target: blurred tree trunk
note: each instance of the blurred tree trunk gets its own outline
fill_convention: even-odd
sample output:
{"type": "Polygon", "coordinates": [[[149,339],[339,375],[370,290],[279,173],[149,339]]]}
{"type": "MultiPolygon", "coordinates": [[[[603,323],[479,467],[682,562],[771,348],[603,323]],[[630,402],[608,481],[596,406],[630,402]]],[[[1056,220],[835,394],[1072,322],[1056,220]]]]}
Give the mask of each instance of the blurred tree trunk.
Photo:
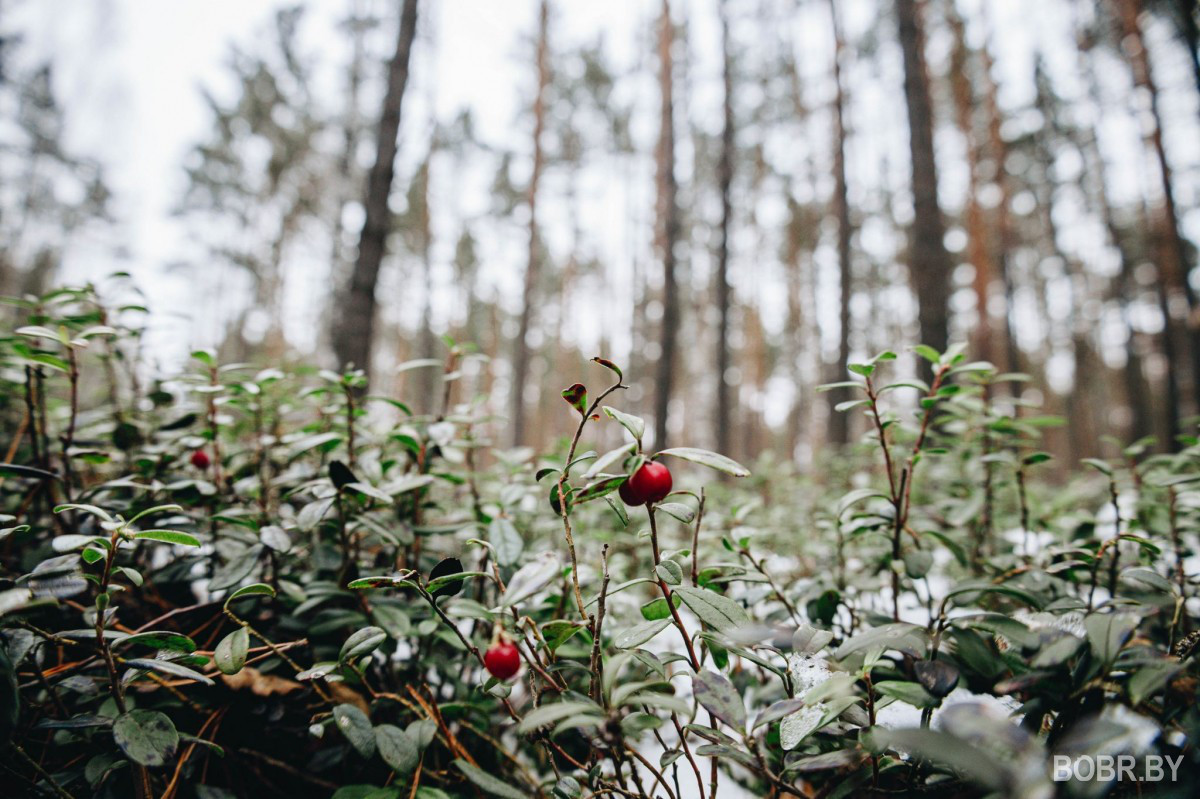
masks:
{"type": "Polygon", "coordinates": [[[392,223],[389,200],[393,180],[402,102],[409,73],[409,62],[417,24],[417,0],[404,0],[394,55],[388,65],[386,86],[378,130],[375,162],[369,171],[365,201],[365,217],[360,237],[358,254],[348,285],[338,304],[333,325],[332,343],[339,366],[344,368],[351,365],[362,369],[370,376],[370,360],[376,308],[375,290],[392,223]]]}
{"type": "MultiPolygon", "coordinates": [[[[1108,195],[1107,170],[1094,127],[1080,126],[1078,143],[1085,167],[1081,175],[1084,193],[1098,212],[1119,260],[1119,270],[1110,288],[1110,298],[1118,305],[1122,322],[1127,331],[1128,341],[1125,351],[1125,362],[1121,370],[1122,388],[1130,420],[1124,432],[1127,440],[1136,440],[1152,434],[1154,416],[1149,388],[1146,384],[1137,333],[1133,325],[1131,308],[1136,298],[1137,286],[1133,274],[1133,260],[1124,234],[1117,222],[1116,216],[1108,195]]],[[[1097,109],[1102,108],[1092,54],[1094,42],[1080,27],[1076,20],[1080,72],[1085,81],[1089,102],[1097,109]]]]}
{"type": "MultiPolygon", "coordinates": [[[[851,252],[852,231],[849,207],[846,162],[846,130],[844,116],[845,101],[841,61],[846,48],[836,8],[836,0],[830,0],[829,8],[835,45],[833,61],[834,93],[834,136],[833,169],[835,182],[833,200],[834,215],[837,223],[837,247],[840,291],[839,302],[839,316],[840,324],[838,358],[835,370],[836,381],[841,382],[851,355],[851,303],[853,284],[851,252]]],[[[841,445],[848,443],[850,432],[850,414],[831,410],[830,427],[830,442],[841,445]]],[[[848,387],[830,391],[829,403],[831,408],[852,398],[848,387]]]]}
{"type": "Polygon", "coordinates": [[[988,242],[989,236],[979,198],[980,138],[976,133],[974,111],[977,106],[969,73],[971,54],[966,42],[964,24],[952,0],[947,1],[947,19],[954,38],[950,64],[950,75],[956,122],[965,141],[968,180],[965,213],[968,258],[974,269],[973,287],[976,299],[977,321],[973,334],[972,348],[976,358],[996,364],[996,350],[992,336],[989,311],[989,293],[995,271],[988,242]]]}
{"type": "Polygon", "coordinates": [[[1171,0],[1170,3],[1180,35],[1186,46],[1189,54],[1193,76],[1197,90],[1200,91],[1200,4],[1195,0],[1171,0]]]}
{"type": "MultiPolygon", "coordinates": [[[[1057,133],[1063,127],[1064,111],[1061,101],[1055,93],[1041,55],[1034,59],[1035,109],[1041,114],[1042,126],[1033,136],[1035,160],[1038,171],[1032,185],[1042,232],[1039,238],[1056,263],[1061,264],[1067,287],[1067,296],[1071,311],[1063,321],[1061,336],[1070,341],[1074,363],[1072,388],[1064,398],[1067,442],[1072,461],[1101,456],[1099,437],[1105,426],[1099,414],[1105,407],[1106,386],[1103,377],[1103,365],[1093,347],[1085,307],[1092,296],[1089,275],[1077,258],[1061,247],[1055,211],[1060,185],[1053,166],[1062,144],[1057,133]]],[[[1048,340],[1047,347],[1053,347],[1053,342],[1048,340]]]]}
{"type": "Polygon", "coordinates": [[[895,5],[904,64],[904,90],[909,118],[911,175],[914,217],[909,233],[909,267],[919,309],[920,341],[943,352],[948,344],[948,303],[952,266],[944,241],[945,229],[938,201],[937,171],[933,145],[933,114],[928,73],[924,53],[925,39],[917,0],[896,0],[895,5]]]}
{"type": "MultiPolygon", "coordinates": [[[[1002,134],[1003,120],[997,97],[997,87],[992,75],[993,63],[989,44],[985,44],[981,53],[983,60],[981,74],[987,112],[988,139],[992,180],[999,189],[999,196],[994,212],[993,222],[994,236],[989,251],[991,255],[988,261],[1002,282],[1005,299],[1004,313],[1001,318],[1002,330],[997,334],[1003,343],[1003,359],[996,363],[1001,372],[1017,372],[1023,370],[1023,361],[1013,332],[1014,287],[1009,265],[1009,252],[1012,246],[1012,224],[1009,216],[1010,184],[1007,171],[1008,145],[1002,134]]],[[[1001,354],[999,349],[993,345],[992,356],[1001,354]]]]}
{"type": "MultiPolygon", "coordinates": [[[[414,249],[419,258],[422,288],[422,307],[419,325],[417,354],[420,359],[433,359],[436,354],[435,336],[432,328],[433,282],[432,255],[432,215],[429,204],[432,167],[438,147],[437,134],[435,133],[425,163],[419,168],[416,183],[410,195],[412,200],[408,211],[414,218],[409,221],[416,227],[411,233],[417,244],[414,249]]],[[[435,413],[441,398],[437,397],[441,374],[435,368],[422,368],[415,373],[418,383],[417,395],[420,407],[424,413],[435,413]]]]}
{"type": "Polygon", "coordinates": [[[527,338],[531,326],[536,300],[536,291],[540,270],[540,246],[537,222],[537,197],[544,158],[542,139],[545,122],[545,96],[549,78],[548,43],[548,0],[542,0],[539,13],[539,27],[536,56],[537,88],[534,100],[533,163],[527,198],[529,211],[528,232],[528,254],[518,332],[514,344],[511,403],[512,445],[517,446],[524,443],[526,424],[524,394],[529,372],[530,353],[527,338]]]}
{"type": "Polygon", "coordinates": [[[1116,0],[1121,26],[1122,46],[1130,60],[1135,85],[1142,89],[1148,99],[1152,126],[1145,135],[1157,161],[1160,199],[1154,227],[1157,261],[1160,279],[1158,283],[1161,310],[1164,316],[1163,348],[1167,361],[1167,388],[1172,435],[1167,443],[1172,450],[1179,448],[1173,436],[1180,433],[1180,420],[1197,412],[1196,400],[1200,393],[1200,333],[1197,327],[1197,296],[1189,284],[1186,244],[1180,231],[1171,170],[1165,151],[1159,97],[1139,19],[1143,0],[1116,0]]]}
{"type": "Polygon", "coordinates": [[[720,2],[723,68],[723,125],[718,166],[718,179],[721,202],[721,214],[717,254],[716,301],[719,314],[716,361],[716,394],[715,433],[716,451],[728,454],[730,446],[731,388],[726,378],[730,367],[729,335],[730,317],[730,288],[728,279],[729,239],[733,211],[731,193],[735,144],[732,65],[728,0],[720,2]]]}
{"type": "MultiPolygon", "coordinates": [[[[347,79],[345,108],[342,114],[342,148],[337,161],[337,173],[332,176],[334,187],[331,227],[331,282],[338,287],[349,280],[347,248],[344,241],[344,216],[346,207],[358,190],[356,182],[358,170],[355,162],[361,134],[359,99],[363,76],[365,56],[364,40],[368,24],[364,17],[361,0],[356,0],[345,25],[351,33],[352,51],[347,79]]],[[[332,346],[330,320],[338,315],[339,309],[327,305],[324,312],[322,339],[322,348],[332,346]]]]}
{"type": "Polygon", "coordinates": [[[658,42],[660,69],[659,75],[661,103],[659,140],[656,149],[658,242],[663,271],[661,335],[659,357],[656,370],[655,429],[654,447],[661,449],[668,446],[668,417],[674,373],[676,343],[679,312],[675,247],[679,237],[680,223],[677,193],[678,189],[674,168],[675,160],[674,106],[672,74],[672,47],[674,36],[669,0],[662,0],[658,42]]]}

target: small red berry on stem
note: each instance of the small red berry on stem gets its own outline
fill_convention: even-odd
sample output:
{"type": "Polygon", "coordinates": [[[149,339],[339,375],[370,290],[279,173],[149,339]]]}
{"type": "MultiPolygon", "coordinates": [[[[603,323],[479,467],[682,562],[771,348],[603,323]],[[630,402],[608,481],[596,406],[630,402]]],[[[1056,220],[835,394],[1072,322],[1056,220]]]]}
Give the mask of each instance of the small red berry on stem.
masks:
{"type": "Polygon", "coordinates": [[[198,469],[205,470],[210,466],[211,462],[209,457],[203,449],[197,449],[192,454],[190,460],[191,464],[198,469]]]}
{"type": "Polygon", "coordinates": [[[647,461],[632,474],[618,489],[619,496],[626,505],[635,506],[658,502],[665,498],[672,490],[672,477],[666,465],[652,461],[647,461]]]}
{"type": "Polygon", "coordinates": [[[497,640],[486,652],[484,658],[484,664],[489,673],[500,680],[508,680],[518,672],[520,665],[520,655],[516,646],[508,640],[497,640]]]}

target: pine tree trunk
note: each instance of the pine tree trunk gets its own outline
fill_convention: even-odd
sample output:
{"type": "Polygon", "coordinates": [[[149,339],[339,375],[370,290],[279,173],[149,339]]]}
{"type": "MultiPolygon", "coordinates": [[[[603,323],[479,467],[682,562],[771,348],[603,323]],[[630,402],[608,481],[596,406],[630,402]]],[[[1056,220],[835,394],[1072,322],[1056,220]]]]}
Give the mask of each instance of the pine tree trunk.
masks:
{"type": "MultiPolygon", "coordinates": [[[[1119,305],[1122,321],[1128,333],[1124,365],[1121,370],[1122,390],[1130,421],[1124,432],[1126,440],[1136,440],[1152,434],[1154,416],[1149,387],[1146,383],[1137,334],[1132,322],[1132,308],[1137,290],[1133,272],[1133,260],[1108,196],[1106,167],[1094,129],[1086,127],[1080,131],[1079,145],[1085,168],[1081,178],[1085,195],[1089,197],[1099,214],[1121,265],[1109,291],[1111,299],[1119,305]]],[[[1078,30],[1079,40],[1079,70],[1085,77],[1089,102],[1099,108],[1101,104],[1090,43],[1078,30]]]]}
{"type": "Polygon", "coordinates": [[[675,149],[674,110],[671,49],[674,39],[669,0],[662,0],[658,45],[660,64],[660,82],[661,104],[660,132],[656,154],[657,166],[657,204],[659,248],[663,272],[662,302],[663,308],[660,332],[660,351],[656,371],[655,426],[654,447],[661,449],[668,446],[668,416],[674,375],[679,309],[675,248],[679,235],[680,224],[675,171],[675,149]]]}
{"type": "MultiPolygon", "coordinates": [[[[833,200],[833,209],[837,224],[837,249],[839,268],[839,314],[840,324],[838,358],[835,368],[836,381],[841,382],[851,355],[851,301],[853,289],[851,250],[852,231],[849,206],[846,161],[846,132],[844,116],[845,101],[841,61],[846,48],[836,8],[836,0],[830,0],[830,12],[835,44],[833,64],[834,90],[834,114],[833,169],[835,182],[833,200]]],[[[841,445],[848,444],[850,437],[850,414],[831,410],[839,404],[851,399],[850,388],[839,388],[830,392],[830,442],[841,445]]]]}
{"type": "Polygon", "coordinates": [[[988,242],[988,233],[982,209],[978,200],[979,182],[980,142],[975,130],[974,111],[976,104],[969,73],[970,52],[966,43],[964,25],[952,2],[949,2],[947,16],[954,42],[951,56],[950,73],[956,121],[966,144],[968,181],[965,214],[965,224],[968,240],[968,258],[974,269],[973,287],[976,298],[977,323],[973,333],[972,348],[977,359],[996,363],[989,312],[989,293],[995,271],[988,242]]]}
{"type": "Polygon", "coordinates": [[[918,305],[921,342],[943,352],[948,344],[948,303],[951,275],[951,260],[944,243],[945,228],[938,200],[937,172],[933,143],[933,114],[928,72],[924,55],[925,43],[917,0],[896,0],[895,5],[904,64],[904,89],[909,119],[911,175],[914,216],[909,235],[909,267],[918,305]]]}
{"type": "Polygon", "coordinates": [[[1004,290],[1005,306],[998,338],[1003,342],[1003,351],[993,345],[992,355],[997,358],[996,364],[1002,372],[1019,372],[1023,367],[1023,361],[1015,337],[1012,324],[1014,287],[1009,263],[1009,253],[1012,246],[1012,226],[1009,215],[1010,190],[1006,166],[1008,155],[1008,145],[1002,134],[1002,118],[997,97],[997,86],[992,76],[993,64],[989,46],[985,45],[982,51],[982,80],[987,111],[988,140],[992,170],[992,179],[1000,189],[999,198],[993,213],[994,238],[988,250],[988,260],[994,270],[993,277],[999,276],[1004,290]]]}
{"type": "Polygon", "coordinates": [[[378,130],[376,158],[368,176],[365,204],[365,218],[360,237],[358,255],[348,284],[338,304],[333,322],[332,343],[339,366],[362,368],[370,377],[370,358],[376,310],[375,290],[391,227],[391,215],[388,202],[392,186],[403,95],[409,74],[409,62],[417,24],[417,0],[404,0],[395,51],[388,67],[386,87],[378,130]]]}
{"type": "Polygon", "coordinates": [[[513,447],[524,443],[526,428],[524,394],[529,373],[530,353],[527,338],[533,319],[536,301],[536,293],[540,272],[540,248],[537,219],[537,199],[544,158],[542,139],[545,122],[545,94],[549,79],[548,46],[548,0],[542,0],[539,13],[539,28],[536,59],[538,78],[537,91],[534,101],[533,162],[527,201],[529,210],[527,266],[524,281],[521,312],[518,332],[514,345],[511,397],[511,426],[513,447]]]}
{"type": "Polygon", "coordinates": [[[1161,205],[1157,210],[1154,229],[1159,273],[1159,304],[1164,317],[1163,351],[1167,361],[1167,388],[1172,435],[1168,443],[1173,450],[1179,447],[1173,436],[1181,432],[1180,419],[1196,414],[1200,391],[1200,331],[1197,327],[1197,298],[1188,281],[1187,249],[1179,225],[1171,170],[1165,151],[1159,98],[1139,20],[1142,4],[1141,0],[1116,0],[1123,34],[1122,44],[1130,60],[1135,85],[1143,89],[1149,100],[1149,111],[1154,124],[1146,135],[1157,162],[1161,205]]]}
{"type": "Polygon", "coordinates": [[[735,144],[732,67],[728,2],[722,0],[720,7],[722,35],[723,77],[723,125],[720,154],[717,173],[721,200],[721,214],[717,256],[716,299],[719,315],[716,361],[716,410],[714,420],[716,451],[728,454],[730,446],[731,388],[726,378],[730,367],[729,333],[730,323],[730,288],[728,280],[729,238],[733,211],[731,193],[735,144]]]}

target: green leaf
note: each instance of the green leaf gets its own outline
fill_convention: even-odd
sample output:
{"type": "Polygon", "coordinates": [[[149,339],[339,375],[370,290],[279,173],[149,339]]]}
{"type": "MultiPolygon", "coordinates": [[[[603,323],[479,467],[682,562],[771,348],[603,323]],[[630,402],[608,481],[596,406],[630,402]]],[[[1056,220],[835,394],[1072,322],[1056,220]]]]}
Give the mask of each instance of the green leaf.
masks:
{"type": "Polygon", "coordinates": [[[629,478],[624,474],[601,478],[574,492],[570,504],[575,505],[600,498],[610,494],[618,489],[629,478]]]}
{"type": "Polygon", "coordinates": [[[457,759],[452,763],[470,782],[487,794],[505,799],[528,799],[529,791],[516,788],[485,771],[461,759],[457,759]]]}
{"type": "Polygon", "coordinates": [[[1144,700],[1164,689],[1168,680],[1184,668],[1184,664],[1171,660],[1163,660],[1147,663],[1137,668],[1127,682],[1127,689],[1132,706],[1136,707],[1144,700]]]}
{"type": "Polygon", "coordinates": [[[1142,590],[1157,591],[1168,595],[1174,593],[1174,586],[1165,578],[1156,572],[1145,568],[1131,568],[1121,572],[1120,580],[1142,590]]]}
{"type": "Polygon", "coordinates": [[[143,518],[150,515],[182,512],[183,508],[176,504],[169,504],[165,505],[161,505],[148,508],[138,513],[125,523],[131,525],[143,518]]]}
{"type": "Polygon", "coordinates": [[[385,725],[376,726],[374,730],[376,747],[382,760],[393,770],[402,774],[406,774],[414,771],[419,760],[419,754],[416,743],[406,732],[392,725],[385,725]]]}
{"type": "Polygon", "coordinates": [[[752,769],[756,767],[756,762],[752,756],[740,748],[731,745],[721,744],[706,744],[696,748],[695,753],[699,756],[732,759],[752,769]]]}
{"type": "Polygon", "coordinates": [[[748,626],[750,622],[748,615],[741,605],[726,597],[709,590],[686,586],[680,586],[675,591],[691,611],[697,615],[702,621],[720,632],[730,632],[740,627],[748,626]]]}
{"type": "Polygon", "coordinates": [[[881,694],[892,697],[911,705],[921,708],[938,706],[941,700],[931,695],[920,684],[902,681],[881,681],[873,684],[874,689],[881,694]]]}
{"type": "Polygon", "coordinates": [[[179,743],[179,735],[171,719],[163,713],[157,711],[137,709],[118,716],[113,724],[112,731],[113,739],[120,749],[131,759],[138,764],[149,767],[162,767],[174,756],[179,743]]]}
{"type": "Polygon", "coordinates": [[[679,563],[670,559],[661,561],[655,569],[655,572],[659,579],[671,586],[677,586],[681,584],[683,579],[683,570],[679,563]]]}
{"type": "Polygon", "coordinates": [[[523,734],[531,732],[539,728],[549,726],[569,717],[582,714],[592,714],[602,718],[604,712],[595,702],[582,700],[568,700],[557,702],[551,702],[540,705],[527,713],[518,725],[517,732],[523,734]]]}
{"type": "Polygon", "coordinates": [[[937,364],[941,358],[941,354],[937,350],[930,346],[921,344],[911,347],[911,351],[933,364],[937,364]]]}
{"type": "Polygon", "coordinates": [[[394,504],[394,499],[390,495],[381,490],[361,481],[355,481],[345,485],[345,489],[355,491],[362,495],[369,497],[385,504],[394,504]]]}
{"type": "Polygon", "coordinates": [[[135,658],[126,660],[123,665],[128,669],[136,669],[155,672],[171,677],[183,678],[211,686],[215,684],[210,678],[194,670],[173,661],[158,659],[135,658]]]}
{"type": "Polygon", "coordinates": [[[345,642],[342,647],[338,658],[339,662],[349,662],[362,657],[372,652],[386,640],[387,634],[381,627],[369,626],[356,631],[345,642]]]}
{"type": "Polygon", "coordinates": [[[872,375],[875,369],[875,365],[852,363],[847,365],[848,370],[853,373],[864,377],[868,377],[872,375]]]}
{"type": "Polygon", "coordinates": [[[916,661],[913,665],[914,673],[920,685],[934,697],[943,698],[953,691],[958,683],[960,675],[958,668],[948,661],[942,660],[933,660],[931,661],[916,661]]]}
{"type": "Polygon", "coordinates": [[[195,651],[196,645],[190,637],[179,633],[168,631],[149,631],[133,634],[113,644],[113,648],[124,647],[135,644],[155,649],[183,652],[189,654],[195,651]]]}
{"type": "Polygon", "coordinates": [[[245,627],[239,627],[235,631],[224,637],[218,644],[214,651],[214,661],[218,669],[223,673],[229,675],[238,673],[243,667],[246,661],[249,647],[249,634],[245,627]]]}
{"type": "Polygon", "coordinates": [[[655,510],[664,512],[682,522],[689,525],[695,518],[696,512],[686,505],[681,503],[669,502],[663,502],[655,505],[655,510]]]}
{"type": "Polygon", "coordinates": [[[839,519],[852,506],[866,499],[873,498],[879,498],[888,499],[887,495],[875,489],[865,488],[851,491],[846,494],[839,500],[836,514],[839,519]]]}
{"type": "Polygon", "coordinates": [[[503,516],[496,516],[489,525],[489,540],[495,551],[497,562],[502,566],[511,566],[518,562],[524,550],[524,540],[510,519],[503,516]]]}
{"type": "Polygon", "coordinates": [[[453,586],[460,586],[462,581],[474,577],[479,577],[488,578],[492,575],[483,572],[473,571],[465,571],[461,572],[442,576],[430,581],[426,586],[426,590],[431,594],[438,595],[453,595],[445,593],[448,587],[453,586]],[[440,590],[443,594],[437,594],[440,590]]]}
{"type": "Polygon", "coordinates": [[[709,467],[736,477],[746,477],[750,475],[750,471],[739,463],[723,455],[706,450],[687,447],[665,449],[657,453],[656,458],[665,455],[669,455],[709,467]]]}
{"type": "Polygon", "coordinates": [[[747,720],[744,702],[731,683],[724,675],[707,670],[704,670],[692,676],[693,694],[698,702],[717,718],[738,731],[743,731],[747,720]]]}
{"type": "Polygon", "coordinates": [[[564,620],[559,619],[545,623],[541,628],[542,637],[545,639],[547,647],[553,652],[560,646],[572,637],[584,629],[583,623],[564,620]]]}
{"type": "Polygon", "coordinates": [[[832,632],[819,629],[806,623],[802,623],[792,636],[792,648],[800,655],[812,655],[820,651],[832,641],[833,636],[832,632]]]}
{"type": "Polygon", "coordinates": [[[623,412],[609,406],[603,406],[603,411],[606,415],[615,420],[627,429],[634,438],[639,441],[644,437],[645,429],[645,422],[641,418],[623,412]]]}
{"type": "Polygon", "coordinates": [[[926,649],[928,635],[925,629],[908,623],[892,623],[869,629],[845,641],[835,652],[835,659],[842,660],[855,653],[878,649],[882,651],[894,650],[917,657],[922,657],[926,649]]]}
{"type": "Polygon", "coordinates": [[[594,478],[602,473],[607,469],[622,460],[634,450],[636,444],[632,443],[628,443],[602,454],[595,459],[583,475],[585,479],[590,479],[594,478]]]}
{"type": "MultiPolygon", "coordinates": [[[[644,619],[652,621],[671,617],[671,612],[668,606],[666,598],[660,596],[646,603],[641,606],[641,613],[644,619]]],[[[679,607],[680,599],[677,595],[672,595],[672,601],[675,607],[679,607]]]]}
{"type": "Polygon", "coordinates": [[[367,715],[355,705],[347,704],[340,704],[334,708],[333,713],[335,724],[357,752],[365,758],[369,758],[374,755],[376,748],[376,741],[373,727],[367,715]]]}
{"type": "Polygon", "coordinates": [[[1111,665],[1115,660],[1117,655],[1138,625],[1139,619],[1131,614],[1125,613],[1094,613],[1084,618],[1084,625],[1091,648],[1096,657],[1106,666],[1111,665]]]}
{"type": "Polygon", "coordinates": [[[753,729],[791,715],[799,711],[805,707],[806,703],[803,698],[792,698],[777,701],[758,714],[753,725],[753,729]]]}
{"type": "Polygon", "coordinates": [[[564,776],[558,780],[551,792],[552,799],[581,799],[582,795],[582,787],[578,781],[573,778],[568,776],[564,776]]]}
{"type": "Polygon", "coordinates": [[[194,536],[183,532],[168,530],[160,530],[159,529],[142,531],[135,533],[133,537],[140,540],[150,540],[184,546],[199,547],[202,543],[194,536]]]}
{"type": "Polygon", "coordinates": [[[926,759],[958,772],[991,791],[1004,792],[1009,783],[1008,770],[989,753],[967,743],[951,733],[939,730],[921,729],[904,729],[892,730],[876,726],[869,733],[870,743],[879,750],[894,747],[917,758],[926,759]]]}
{"type": "Polygon", "coordinates": [[[256,583],[237,588],[225,601],[225,607],[236,600],[250,596],[265,596],[274,597],[276,593],[275,589],[268,584],[260,583],[256,583]]]}
{"type": "Polygon", "coordinates": [[[626,649],[638,647],[650,641],[671,623],[669,618],[644,622],[624,629],[615,637],[614,646],[620,649],[626,649]]]}
{"type": "Polygon", "coordinates": [[[59,505],[54,508],[54,513],[61,513],[66,510],[78,510],[92,515],[105,522],[109,522],[113,521],[112,517],[104,510],[94,505],[68,503],[59,505]]]}

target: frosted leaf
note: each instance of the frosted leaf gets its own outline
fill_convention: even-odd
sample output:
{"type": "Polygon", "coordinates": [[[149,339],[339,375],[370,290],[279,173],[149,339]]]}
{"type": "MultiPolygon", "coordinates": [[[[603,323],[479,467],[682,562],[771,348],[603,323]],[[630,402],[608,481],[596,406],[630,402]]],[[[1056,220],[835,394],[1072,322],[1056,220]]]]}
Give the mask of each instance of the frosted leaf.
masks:
{"type": "Polygon", "coordinates": [[[803,708],[780,721],[780,738],[782,748],[786,751],[793,749],[806,737],[815,730],[825,712],[826,708],[823,703],[803,708]]]}
{"type": "Polygon", "coordinates": [[[831,673],[825,661],[813,655],[802,655],[791,654],[788,658],[788,669],[794,685],[794,694],[800,697],[816,686],[821,684],[830,678],[831,673]]]}
{"type": "MultiPolygon", "coordinates": [[[[791,654],[788,658],[788,670],[794,686],[794,696],[802,697],[811,690],[829,680],[832,674],[826,662],[816,656],[791,654]]],[[[781,720],[780,725],[781,744],[784,750],[792,750],[806,737],[815,730],[828,708],[823,702],[805,707],[781,720]]]]}

